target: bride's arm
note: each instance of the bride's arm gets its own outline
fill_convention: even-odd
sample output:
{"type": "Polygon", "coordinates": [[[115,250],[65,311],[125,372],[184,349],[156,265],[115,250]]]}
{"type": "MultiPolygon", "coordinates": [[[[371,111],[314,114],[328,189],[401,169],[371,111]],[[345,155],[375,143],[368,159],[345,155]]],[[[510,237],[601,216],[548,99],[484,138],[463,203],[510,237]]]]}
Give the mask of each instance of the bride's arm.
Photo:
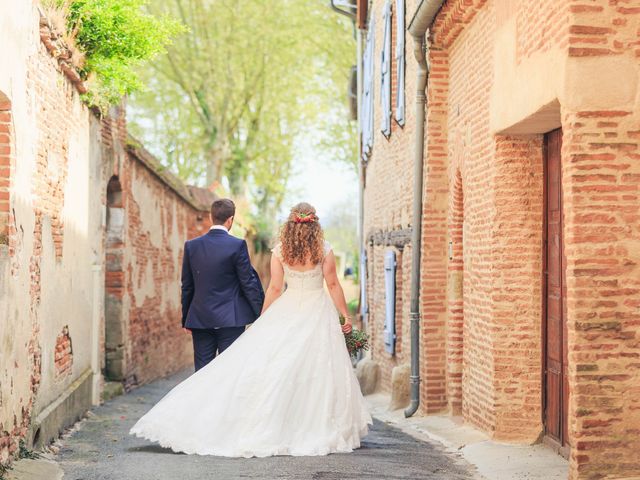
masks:
{"type": "Polygon", "coordinates": [[[337,310],[345,319],[345,324],[341,327],[345,333],[349,333],[352,327],[346,301],[343,290],[337,276],[335,257],[332,250],[330,251],[323,262],[323,273],[330,295],[337,310]]]}
{"type": "Polygon", "coordinates": [[[271,258],[270,268],[271,278],[265,295],[265,299],[261,314],[263,314],[272,303],[281,295],[284,282],[284,270],[280,261],[275,254],[271,258]]]}

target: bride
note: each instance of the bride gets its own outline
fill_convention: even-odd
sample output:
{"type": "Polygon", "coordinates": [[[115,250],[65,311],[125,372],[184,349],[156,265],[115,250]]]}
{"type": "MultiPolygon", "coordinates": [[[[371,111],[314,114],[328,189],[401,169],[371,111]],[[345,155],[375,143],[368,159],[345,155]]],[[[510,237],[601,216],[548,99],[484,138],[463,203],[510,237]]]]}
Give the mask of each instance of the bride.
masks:
{"type": "Polygon", "coordinates": [[[346,349],[343,333],[351,330],[344,293],[337,279],[335,258],[328,243],[323,240],[323,234],[314,208],[305,202],[293,208],[280,233],[280,241],[273,251],[271,262],[271,277],[261,316],[240,338],[209,364],[178,385],[135,424],[130,433],[156,442],[177,452],[234,457],[263,457],[277,455],[309,456],[351,451],[358,447],[372,420],[367,410],[346,349]],[[337,312],[345,316],[347,320],[341,331],[337,312]]]}

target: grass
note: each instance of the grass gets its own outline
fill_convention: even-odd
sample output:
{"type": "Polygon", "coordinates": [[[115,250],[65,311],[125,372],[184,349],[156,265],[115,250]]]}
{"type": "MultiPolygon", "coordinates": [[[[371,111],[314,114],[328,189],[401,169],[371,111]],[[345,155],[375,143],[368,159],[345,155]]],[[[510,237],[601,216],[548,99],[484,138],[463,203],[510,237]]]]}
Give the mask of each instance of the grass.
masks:
{"type": "Polygon", "coordinates": [[[0,480],[4,480],[6,479],[5,475],[11,470],[11,467],[7,465],[0,464],[0,480]]]}
{"type": "Polygon", "coordinates": [[[40,455],[32,450],[28,449],[25,444],[24,440],[20,440],[19,445],[18,459],[36,459],[40,457],[40,455]]]}

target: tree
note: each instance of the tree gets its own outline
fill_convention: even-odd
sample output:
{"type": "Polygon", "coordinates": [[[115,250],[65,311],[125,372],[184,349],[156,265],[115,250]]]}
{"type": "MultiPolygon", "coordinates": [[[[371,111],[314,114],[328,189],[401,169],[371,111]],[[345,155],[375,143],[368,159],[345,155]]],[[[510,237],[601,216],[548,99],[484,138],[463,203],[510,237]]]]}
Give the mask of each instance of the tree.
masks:
{"type": "Polygon", "coordinates": [[[282,201],[291,166],[294,139],[300,132],[315,128],[326,131],[339,130],[341,135],[324,135],[321,144],[330,151],[344,152],[355,139],[347,113],[345,91],[351,66],[355,60],[355,46],[351,22],[330,11],[325,1],[318,0],[153,0],[149,8],[155,16],[172,15],[190,28],[188,32],[176,39],[166,55],[159,57],[139,74],[149,86],[148,92],[135,95],[131,101],[131,121],[134,131],[172,168],[183,178],[193,182],[206,177],[207,184],[224,181],[233,195],[251,195],[260,216],[274,215],[282,201]]]}

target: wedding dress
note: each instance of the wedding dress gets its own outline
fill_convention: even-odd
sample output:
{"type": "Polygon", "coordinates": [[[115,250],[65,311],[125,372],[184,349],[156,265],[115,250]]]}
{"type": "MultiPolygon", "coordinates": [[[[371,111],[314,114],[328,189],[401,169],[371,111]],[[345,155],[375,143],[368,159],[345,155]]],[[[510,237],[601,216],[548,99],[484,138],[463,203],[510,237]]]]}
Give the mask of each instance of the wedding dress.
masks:
{"type": "MultiPolygon", "coordinates": [[[[178,385],[135,424],[130,433],[158,443],[177,452],[234,457],[262,457],[278,455],[308,456],[351,451],[358,447],[372,420],[364,401],[347,352],[336,309],[324,285],[321,262],[313,269],[301,272],[284,265],[286,290],[240,338],[206,366],[178,385]]],[[[278,246],[273,253],[281,259],[278,246]]],[[[331,248],[326,243],[325,255],[331,248]]]]}

